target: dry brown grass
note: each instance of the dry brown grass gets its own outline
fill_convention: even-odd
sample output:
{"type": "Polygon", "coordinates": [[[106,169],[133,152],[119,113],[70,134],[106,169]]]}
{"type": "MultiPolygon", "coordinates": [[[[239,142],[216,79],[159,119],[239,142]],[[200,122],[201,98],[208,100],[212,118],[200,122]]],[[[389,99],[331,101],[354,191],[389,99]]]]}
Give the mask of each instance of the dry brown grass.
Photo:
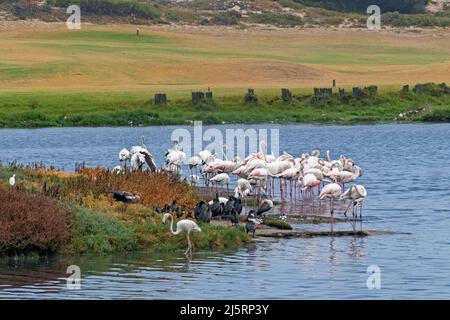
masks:
{"type": "Polygon", "coordinates": [[[165,173],[157,173],[136,171],[123,173],[118,174],[101,168],[85,169],[79,173],[87,179],[76,179],[75,182],[70,184],[69,192],[74,193],[80,190],[86,195],[92,195],[97,200],[105,200],[105,196],[115,191],[124,191],[132,193],[139,193],[141,198],[140,204],[149,208],[162,207],[166,204],[170,204],[175,199],[178,205],[189,210],[193,209],[197,201],[197,197],[194,190],[189,187],[186,183],[179,181],[178,177],[165,173]]]}
{"type": "MultiPolygon", "coordinates": [[[[242,30],[220,27],[202,27],[142,26],[141,35],[156,36],[164,40],[160,43],[143,44],[118,41],[107,37],[103,40],[71,39],[68,31],[60,24],[30,26],[19,24],[0,32],[0,39],[4,45],[0,49],[0,65],[24,67],[24,75],[4,76],[0,73],[1,90],[77,90],[142,90],[189,91],[194,88],[241,89],[250,86],[261,88],[277,88],[283,86],[296,88],[327,84],[336,78],[339,85],[368,84],[398,84],[433,81],[437,82],[448,81],[450,72],[450,54],[450,30],[420,30],[416,32],[385,30],[376,33],[355,29],[248,29],[242,30]],[[70,66],[67,70],[56,72],[27,72],[35,67],[50,63],[61,63],[70,66]]],[[[111,32],[134,35],[134,27],[123,25],[110,25],[102,26],[84,25],[82,32],[111,32]]]]}

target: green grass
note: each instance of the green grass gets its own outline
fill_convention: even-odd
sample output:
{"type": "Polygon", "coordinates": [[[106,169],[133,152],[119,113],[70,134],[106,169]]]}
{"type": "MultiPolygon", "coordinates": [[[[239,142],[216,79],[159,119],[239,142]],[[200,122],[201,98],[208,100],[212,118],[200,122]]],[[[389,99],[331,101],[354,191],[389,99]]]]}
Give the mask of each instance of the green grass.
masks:
{"type": "Polygon", "coordinates": [[[52,62],[54,63],[38,64],[28,66],[11,64],[0,64],[0,78],[6,80],[17,80],[30,78],[35,77],[42,77],[51,76],[64,73],[77,68],[78,64],[74,63],[68,63],[52,62]]]}
{"type": "Polygon", "coordinates": [[[68,242],[61,250],[62,253],[75,253],[79,254],[88,253],[106,254],[121,251],[132,251],[138,249],[138,238],[134,232],[132,225],[121,223],[107,216],[79,206],[73,206],[72,210],[74,217],[74,222],[71,228],[71,234],[68,242]]]}
{"type": "Polygon", "coordinates": [[[279,229],[286,230],[292,230],[293,228],[290,224],[285,221],[281,220],[277,218],[267,216],[263,218],[263,222],[265,225],[279,229]]]}
{"type": "MultiPolygon", "coordinates": [[[[168,252],[185,250],[187,246],[186,234],[183,233],[175,236],[171,234],[169,224],[161,224],[160,217],[150,212],[146,222],[142,224],[142,221],[129,223],[122,222],[101,213],[78,206],[73,206],[74,223],[71,229],[71,235],[67,244],[59,252],[66,254],[108,254],[116,252],[144,250],[168,252]]],[[[250,240],[243,228],[230,228],[206,224],[199,224],[203,232],[191,233],[191,239],[195,248],[205,250],[229,248],[239,248],[250,240]]]]}
{"type": "Polygon", "coordinates": [[[165,107],[155,107],[151,96],[144,91],[121,93],[100,92],[78,93],[0,93],[0,127],[33,128],[37,127],[88,126],[124,126],[189,124],[195,120],[201,121],[205,124],[232,123],[345,123],[404,121],[430,121],[434,119],[443,121],[450,111],[450,95],[435,96],[428,94],[422,94],[393,92],[383,93],[378,96],[359,101],[353,98],[346,102],[333,98],[313,102],[310,96],[297,95],[291,105],[286,105],[277,95],[262,96],[259,103],[247,105],[243,101],[243,95],[218,96],[212,104],[194,105],[187,99],[188,93],[182,98],[176,94],[173,99],[169,93],[169,104],[165,107]],[[399,119],[398,114],[420,109],[425,109],[417,114],[411,114],[399,119]]]}

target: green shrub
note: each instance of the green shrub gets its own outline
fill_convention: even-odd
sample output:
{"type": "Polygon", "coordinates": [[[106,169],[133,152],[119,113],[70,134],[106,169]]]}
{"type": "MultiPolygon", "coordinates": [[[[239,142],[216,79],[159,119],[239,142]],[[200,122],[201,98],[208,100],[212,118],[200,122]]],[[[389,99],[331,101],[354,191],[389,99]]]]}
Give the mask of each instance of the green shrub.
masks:
{"type": "Polygon", "coordinates": [[[143,18],[156,19],[160,17],[160,11],[156,6],[142,1],[134,0],[50,0],[48,3],[55,6],[62,7],[67,7],[70,5],[79,5],[83,13],[87,14],[110,15],[127,16],[132,15],[143,18]]]}
{"type": "Polygon", "coordinates": [[[133,226],[119,222],[110,217],[82,207],[74,206],[73,208],[74,222],[70,229],[70,235],[68,243],[62,248],[64,253],[92,253],[105,254],[117,251],[137,250],[138,246],[138,239],[134,232],[133,226]]]}
{"type": "Polygon", "coordinates": [[[249,22],[261,24],[269,24],[278,26],[283,27],[292,27],[301,25],[305,24],[301,17],[289,14],[278,14],[270,12],[265,12],[258,14],[251,14],[248,19],[249,22]]]}

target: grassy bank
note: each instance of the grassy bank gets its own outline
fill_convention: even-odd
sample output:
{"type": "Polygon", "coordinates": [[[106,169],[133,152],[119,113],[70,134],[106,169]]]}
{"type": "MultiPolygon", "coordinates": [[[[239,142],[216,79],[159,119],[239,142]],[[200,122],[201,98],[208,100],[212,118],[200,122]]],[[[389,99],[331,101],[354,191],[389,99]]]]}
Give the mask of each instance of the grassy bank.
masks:
{"type": "Polygon", "coordinates": [[[197,119],[206,124],[235,123],[338,123],[343,124],[388,122],[393,121],[406,122],[417,121],[446,122],[450,121],[450,94],[437,95],[433,93],[403,93],[394,91],[360,99],[356,99],[350,95],[345,99],[334,97],[316,100],[306,94],[296,94],[291,104],[285,104],[276,92],[262,93],[257,103],[245,103],[243,95],[239,96],[235,93],[231,95],[220,95],[212,101],[195,105],[188,99],[189,93],[182,95],[176,94],[172,99],[169,92],[169,101],[166,107],[156,107],[150,94],[144,92],[128,93],[34,93],[27,94],[19,93],[0,93],[0,127],[21,128],[79,126],[130,126],[153,125],[186,125],[197,119]]]}
{"type": "MultiPolygon", "coordinates": [[[[142,172],[119,175],[101,170],[86,170],[80,174],[72,174],[38,168],[0,167],[0,210],[2,214],[0,221],[0,255],[39,254],[59,253],[66,254],[105,254],[138,250],[163,251],[175,251],[185,249],[187,244],[185,234],[174,236],[169,232],[169,226],[161,224],[162,216],[154,212],[152,208],[176,199],[180,205],[189,210],[197,200],[196,194],[185,184],[165,175],[142,172]],[[132,190],[141,193],[141,200],[139,204],[130,205],[124,210],[123,204],[114,202],[108,190],[132,190]],[[13,189],[5,183],[14,172],[18,183],[13,189]]],[[[205,224],[200,224],[203,232],[192,234],[191,240],[197,249],[237,248],[250,240],[242,228],[230,228],[205,224]]]]}

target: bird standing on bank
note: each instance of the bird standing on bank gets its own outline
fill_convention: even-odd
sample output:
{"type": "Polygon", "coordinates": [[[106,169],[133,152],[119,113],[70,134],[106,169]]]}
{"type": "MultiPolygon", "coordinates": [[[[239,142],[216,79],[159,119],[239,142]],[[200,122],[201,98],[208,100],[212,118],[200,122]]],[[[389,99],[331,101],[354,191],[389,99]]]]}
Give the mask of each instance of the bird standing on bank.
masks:
{"type": "Polygon", "coordinates": [[[16,181],[15,179],[16,175],[17,174],[13,174],[12,178],[11,176],[9,180],[9,185],[12,187],[15,185],[16,181]]]}
{"type": "Polygon", "coordinates": [[[164,225],[167,219],[171,219],[170,230],[173,235],[176,235],[183,232],[187,234],[188,246],[187,250],[185,251],[185,255],[192,254],[193,247],[190,240],[190,236],[189,238],[191,232],[201,232],[201,229],[194,221],[186,219],[181,220],[177,222],[176,227],[176,231],[174,231],[173,226],[173,216],[169,213],[165,213],[162,221],[164,225]]]}

